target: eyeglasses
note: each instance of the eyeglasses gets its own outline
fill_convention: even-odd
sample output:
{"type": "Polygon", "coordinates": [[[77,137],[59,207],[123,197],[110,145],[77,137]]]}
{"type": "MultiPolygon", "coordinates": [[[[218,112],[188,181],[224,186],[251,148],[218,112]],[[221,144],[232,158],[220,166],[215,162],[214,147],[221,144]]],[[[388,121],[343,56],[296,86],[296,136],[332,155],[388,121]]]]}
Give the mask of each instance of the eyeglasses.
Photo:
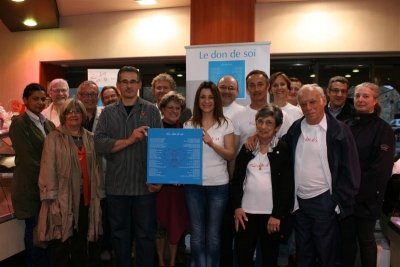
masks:
{"type": "Polygon", "coordinates": [[[234,91],[237,89],[232,86],[226,87],[228,86],[223,85],[218,87],[221,91],[229,90],[227,91],[234,91]]]}
{"type": "Polygon", "coordinates": [[[263,83],[259,82],[261,83],[253,84],[255,83],[250,83],[248,86],[249,89],[255,89],[257,86],[257,88],[261,88],[265,86],[267,84],[263,83]]]}
{"type": "Polygon", "coordinates": [[[117,95],[115,94],[110,94],[112,95],[103,96],[104,100],[113,99],[117,97],[117,95]]]}
{"type": "Polygon", "coordinates": [[[72,109],[65,111],[65,115],[69,115],[76,114],[77,115],[82,114],[82,111],[76,110],[70,110],[72,109]]]}
{"type": "Polygon", "coordinates": [[[131,81],[125,80],[121,80],[123,81],[118,81],[121,83],[125,85],[132,84],[133,85],[138,83],[141,81],[133,80],[129,80],[131,81]]]}
{"type": "Polygon", "coordinates": [[[66,89],[52,89],[51,91],[57,94],[62,93],[64,94],[67,93],[68,90],[66,89]]]}
{"type": "Polygon", "coordinates": [[[168,86],[156,86],[155,89],[159,91],[163,91],[161,90],[168,91],[172,89],[168,86]]]}
{"type": "Polygon", "coordinates": [[[89,96],[92,98],[94,98],[98,96],[98,93],[93,93],[95,92],[91,93],[83,92],[79,94],[84,98],[89,98],[89,96]]]}
{"type": "Polygon", "coordinates": [[[170,110],[168,111],[173,111],[173,110],[177,111],[181,111],[181,107],[167,106],[166,105],[166,109],[170,110]]]}
{"type": "Polygon", "coordinates": [[[261,127],[265,124],[268,127],[273,127],[275,126],[275,122],[269,119],[260,119],[262,118],[256,120],[256,125],[257,127],[261,127]]]}
{"type": "Polygon", "coordinates": [[[332,92],[334,94],[339,94],[339,92],[342,94],[346,94],[349,92],[345,89],[329,89],[331,93],[332,92]]]}

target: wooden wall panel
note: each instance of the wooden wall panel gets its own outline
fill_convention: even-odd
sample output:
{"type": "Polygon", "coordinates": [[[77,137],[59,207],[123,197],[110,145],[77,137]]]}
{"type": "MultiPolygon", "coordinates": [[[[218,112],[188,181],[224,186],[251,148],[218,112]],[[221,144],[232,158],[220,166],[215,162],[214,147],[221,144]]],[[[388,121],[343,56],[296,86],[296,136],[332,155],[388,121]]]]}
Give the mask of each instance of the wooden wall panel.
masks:
{"type": "Polygon", "coordinates": [[[39,84],[41,84],[47,91],[47,83],[57,78],[61,78],[65,79],[65,71],[63,67],[55,65],[48,63],[40,62],[39,76],[39,84]]]}
{"type": "Polygon", "coordinates": [[[191,45],[214,44],[225,43],[254,42],[255,38],[255,0],[191,0],[191,16],[190,39],[191,45]]]}

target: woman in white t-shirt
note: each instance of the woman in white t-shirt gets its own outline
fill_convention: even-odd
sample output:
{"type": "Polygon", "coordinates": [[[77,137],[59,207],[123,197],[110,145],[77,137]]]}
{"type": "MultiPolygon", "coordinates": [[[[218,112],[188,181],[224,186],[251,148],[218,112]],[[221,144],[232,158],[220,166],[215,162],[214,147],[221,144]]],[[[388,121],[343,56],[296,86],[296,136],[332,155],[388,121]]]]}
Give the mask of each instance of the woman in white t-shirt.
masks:
{"type": "Polygon", "coordinates": [[[201,83],[196,93],[195,98],[192,118],[184,124],[184,128],[199,128],[203,129],[203,148],[202,185],[185,185],[184,189],[187,208],[190,220],[191,236],[191,267],[219,267],[220,240],[222,219],[228,199],[229,189],[229,178],[227,168],[227,161],[233,160],[235,152],[234,147],[233,126],[230,120],[224,117],[220,95],[216,85],[212,82],[206,81],[201,83]]]}
{"type": "Polygon", "coordinates": [[[291,156],[290,149],[284,142],[279,140],[275,135],[282,123],[283,119],[282,111],[275,105],[267,104],[256,113],[255,120],[258,141],[255,151],[250,151],[243,145],[236,159],[235,169],[231,185],[232,204],[235,212],[236,245],[239,267],[253,266],[253,254],[258,240],[260,240],[263,266],[276,266],[280,241],[287,241],[292,229],[289,209],[294,187],[293,171],[289,164],[291,156]]]}
{"type": "Polygon", "coordinates": [[[288,100],[288,96],[291,84],[290,80],[286,74],[282,72],[276,72],[271,75],[270,80],[270,91],[273,96],[273,102],[270,104],[274,104],[286,112],[293,122],[304,116],[300,108],[289,103],[288,100]]]}

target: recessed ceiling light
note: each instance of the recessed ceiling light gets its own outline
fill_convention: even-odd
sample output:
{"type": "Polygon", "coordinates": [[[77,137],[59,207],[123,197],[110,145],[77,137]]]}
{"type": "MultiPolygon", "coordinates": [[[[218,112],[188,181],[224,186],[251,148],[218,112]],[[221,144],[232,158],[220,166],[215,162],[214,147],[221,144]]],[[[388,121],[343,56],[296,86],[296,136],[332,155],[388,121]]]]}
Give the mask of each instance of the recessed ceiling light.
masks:
{"type": "Polygon", "coordinates": [[[317,75],[314,74],[311,74],[310,77],[313,78],[317,75]]]}
{"type": "Polygon", "coordinates": [[[26,0],[24,0],[11,0],[14,2],[22,2],[26,0]]]}
{"type": "Polygon", "coordinates": [[[153,5],[158,4],[156,0],[135,0],[138,4],[143,5],[153,5]]]}
{"type": "Polygon", "coordinates": [[[27,19],[23,22],[24,24],[24,25],[32,27],[37,25],[37,22],[35,20],[31,19],[27,19]]]}
{"type": "Polygon", "coordinates": [[[350,74],[346,74],[345,76],[346,78],[350,78],[352,76],[350,74]]]}
{"type": "Polygon", "coordinates": [[[183,74],[177,74],[177,77],[183,77],[183,74]]]}
{"type": "Polygon", "coordinates": [[[354,73],[358,73],[359,71],[359,69],[353,69],[352,72],[354,73]]]}

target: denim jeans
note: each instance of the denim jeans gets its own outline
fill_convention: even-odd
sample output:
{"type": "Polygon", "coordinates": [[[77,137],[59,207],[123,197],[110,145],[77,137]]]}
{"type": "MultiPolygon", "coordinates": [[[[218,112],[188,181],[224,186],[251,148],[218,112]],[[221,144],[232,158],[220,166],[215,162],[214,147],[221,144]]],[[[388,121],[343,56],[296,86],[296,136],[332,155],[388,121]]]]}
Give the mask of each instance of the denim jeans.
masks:
{"type": "Polygon", "coordinates": [[[38,216],[35,216],[25,219],[25,226],[26,224],[24,239],[26,254],[26,267],[46,267],[50,266],[50,247],[44,249],[37,247],[33,245],[33,229],[37,224],[38,220],[38,216]]]}
{"type": "Polygon", "coordinates": [[[113,241],[115,253],[116,266],[121,267],[132,267],[131,248],[131,227],[130,223],[133,219],[136,245],[136,266],[141,267],[153,267],[155,244],[156,214],[156,194],[147,194],[149,195],[133,196],[127,196],[107,195],[108,211],[108,215],[111,233],[113,237],[113,241]]]}
{"type": "Polygon", "coordinates": [[[222,219],[228,199],[229,185],[225,185],[215,186],[208,186],[188,185],[184,186],[186,204],[190,220],[191,232],[191,251],[192,255],[191,262],[191,267],[219,267],[222,219]]]}

